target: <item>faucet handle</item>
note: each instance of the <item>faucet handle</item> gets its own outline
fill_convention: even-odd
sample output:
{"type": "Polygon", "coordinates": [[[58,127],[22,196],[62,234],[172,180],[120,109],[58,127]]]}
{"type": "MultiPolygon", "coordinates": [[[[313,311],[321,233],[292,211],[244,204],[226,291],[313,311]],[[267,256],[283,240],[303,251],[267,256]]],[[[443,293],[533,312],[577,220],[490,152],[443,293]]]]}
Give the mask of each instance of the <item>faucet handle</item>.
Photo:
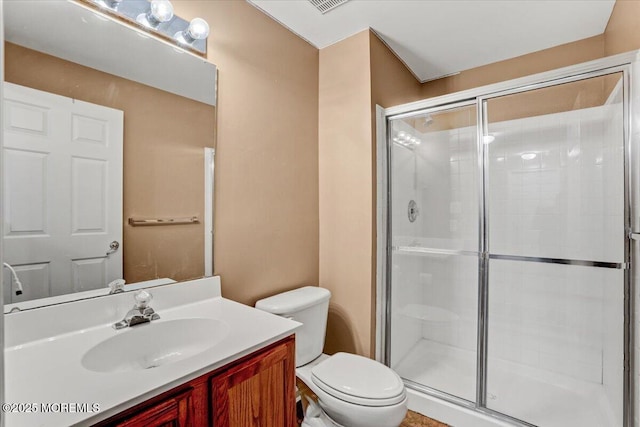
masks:
{"type": "Polygon", "coordinates": [[[136,291],[134,298],[136,302],[136,308],[140,309],[144,309],[148,307],[148,305],[153,298],[152,294],[149,292],[145,290],[141,290],[137,292],[136,291]]]}
{"type": "Polygon", "coordinates": [[[107,285],[110,289],[110,294],[120,293],[124,292],[124,287],[125,283],[126,283],[124,279],[117,279],[112,281],[107,285]]]}

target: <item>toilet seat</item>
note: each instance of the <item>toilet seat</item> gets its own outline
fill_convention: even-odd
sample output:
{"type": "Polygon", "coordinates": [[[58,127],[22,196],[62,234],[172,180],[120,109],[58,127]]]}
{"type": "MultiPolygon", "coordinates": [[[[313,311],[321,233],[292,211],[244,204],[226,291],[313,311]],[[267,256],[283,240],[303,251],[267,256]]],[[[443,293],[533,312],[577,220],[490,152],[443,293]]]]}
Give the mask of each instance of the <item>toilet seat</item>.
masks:
{"type": "Polygon", "coordinates": [[[311,372],[311,379],[316,386],[332,397],[357,405],[373,407],[381,407],[394,405],[402,402],[405,398],[404,384],[400,378],[394,371],[378,362],[361,356],[345,353],[337,353],[314,367],[311,372]]]}

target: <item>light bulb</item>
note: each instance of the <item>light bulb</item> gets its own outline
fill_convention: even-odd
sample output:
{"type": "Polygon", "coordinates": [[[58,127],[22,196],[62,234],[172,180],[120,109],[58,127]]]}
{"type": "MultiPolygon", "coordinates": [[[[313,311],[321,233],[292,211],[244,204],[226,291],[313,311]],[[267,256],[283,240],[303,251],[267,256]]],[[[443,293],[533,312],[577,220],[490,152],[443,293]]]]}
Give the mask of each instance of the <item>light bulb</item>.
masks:
{"type": "Polygon", "coordinates": [[[140,14],[136,18],[137,22],[149,28],[156,28],[159,24],[170,21],[173,17],[173,7],[169,0],[152,0],[151,2],[149,12],[140,14]]]}
{"type": "Polygon", "coordinates": [[[194,18],[190,23],[187,32],[190,37],[195,40],[199,40],[206,39],[209,34],[210,28],[208,24],[204,19],[200,18],[194,18]]]}
{"type": "Polygon", "coordinates": [[[152,0],[150,7],[150,13],[153,18],[160,23],[166,22],[172,19],[173,15],[173,7],[169,0],[152,0]]]}
{"type": "Polygon", "coordinates": [[[186,30],[177,32],[173,37],[180,43],[190,45],[197,40],[201,40],[206,39],[209,34],[209,25],[204,19],[200,18],[194,18],[190,23],[186,30]]]}

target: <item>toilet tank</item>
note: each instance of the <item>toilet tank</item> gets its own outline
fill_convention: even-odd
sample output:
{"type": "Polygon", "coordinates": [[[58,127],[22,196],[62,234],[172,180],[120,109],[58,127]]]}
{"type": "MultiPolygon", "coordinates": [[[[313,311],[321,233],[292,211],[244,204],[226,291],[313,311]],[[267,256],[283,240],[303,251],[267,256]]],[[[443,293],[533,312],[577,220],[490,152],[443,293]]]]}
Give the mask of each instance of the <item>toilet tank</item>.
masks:
{"type": "Polygon", "coordinates": [[[275,295],[258,301],[255,307],[261,310],[292,319],[303,324],[295,333],[296,343],[296,367],[304,365],[315,359],[322,354],[324,344],[329,303],[331,294],[329,290],[313,286],[308,286],[275,295]]]}

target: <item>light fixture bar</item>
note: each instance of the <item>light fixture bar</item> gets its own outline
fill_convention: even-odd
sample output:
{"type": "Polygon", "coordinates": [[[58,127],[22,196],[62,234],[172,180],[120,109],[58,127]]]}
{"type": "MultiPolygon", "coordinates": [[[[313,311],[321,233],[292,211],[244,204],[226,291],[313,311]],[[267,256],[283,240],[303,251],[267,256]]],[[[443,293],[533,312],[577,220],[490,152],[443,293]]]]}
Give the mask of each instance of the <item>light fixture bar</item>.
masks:
{"type": "Polygon", "coordinates": [[[207,38],[209,31],[209,26],[202,18],[196,18],[190,22],[173,14],[173,8],[168,0],[77,0],[80,2],[111,16],[159,37],[181,48],[205,57],[207,53],[207,38]],[[194,20],[197,24],[194,31],[194,20]]]}

